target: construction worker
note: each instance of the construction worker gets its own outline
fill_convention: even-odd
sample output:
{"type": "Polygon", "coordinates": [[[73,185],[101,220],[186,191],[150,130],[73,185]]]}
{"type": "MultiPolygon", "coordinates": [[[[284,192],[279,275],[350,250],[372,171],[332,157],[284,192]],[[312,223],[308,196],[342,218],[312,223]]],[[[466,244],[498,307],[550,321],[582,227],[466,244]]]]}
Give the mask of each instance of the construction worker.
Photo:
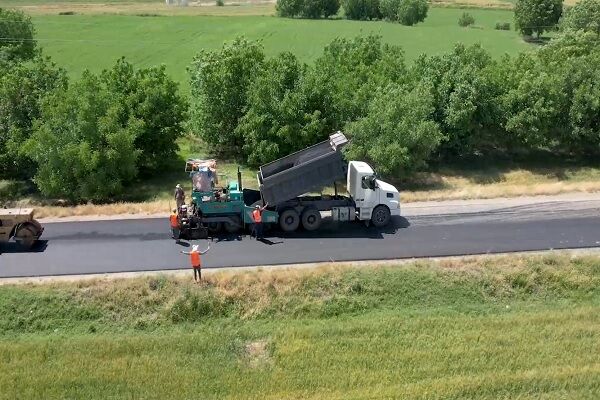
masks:
{"type": "Polygon", "coordinates": [[[177,212],[177,209],[173,209],[171,214],[169,218],[170,220],[170,226],[172,231],[172,235],[173,239],[179,240],[180,236],[180,229],[179,220],[177,212]]]}
{"type": "Polygon", "coordinates": [[[207,249],[203,251],[198,251],[199,245],[193,245],[190,252],[181,251],[182,254],[190,255],[190,262],[192,267],[194,271],[194,278],[195,282],[200,282],[202,278],[201,275],[201,270],[202,266],[201,261],[201,255],[206,254],[210,249],[210,244],[209,242],[207,249]]]}
{"type": "Polygon", "coordinates": [[[177,211],[185,202],[185,193],[183,189],[180,184],[177,184],[175,190],[174,196],[176,203],[177,211]]]}
{"type": "Polygon", "coordinates": [[[262,207],[257,204],[252,212],[252,217],[254,224],[254,233],[257,240],[259,240],[263,239],[263,230],[262,217],[262,213],[266,208],[269,204],[267,203],[262,207]]]}

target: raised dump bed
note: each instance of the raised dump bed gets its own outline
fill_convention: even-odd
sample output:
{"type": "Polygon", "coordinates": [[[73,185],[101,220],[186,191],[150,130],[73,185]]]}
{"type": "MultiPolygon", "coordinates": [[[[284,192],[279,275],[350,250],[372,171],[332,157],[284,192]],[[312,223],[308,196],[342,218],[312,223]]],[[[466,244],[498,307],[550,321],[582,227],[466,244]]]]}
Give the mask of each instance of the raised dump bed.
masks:
{"type": "Polygon", "coordinates": [[[327,140],[267,164],[260,167],[258,178],[263,199],[271,205],[279,204],[309,192],[318,190],[338,180],[342,180],[346,178],[347,167],[340,149],[349,142],[343,133],[337,132],[327,140]]]}

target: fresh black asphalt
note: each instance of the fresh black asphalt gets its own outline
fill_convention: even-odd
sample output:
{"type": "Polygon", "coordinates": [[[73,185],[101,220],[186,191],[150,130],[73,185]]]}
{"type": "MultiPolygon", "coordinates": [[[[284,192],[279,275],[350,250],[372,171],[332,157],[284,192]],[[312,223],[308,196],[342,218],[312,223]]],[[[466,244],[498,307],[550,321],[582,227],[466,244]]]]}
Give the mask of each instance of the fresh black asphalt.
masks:
{"type": "MultiPolygon", "coordinates": [[[[600,247],[600,214],[595,210],[587,215],[563,213],[537,216],[529,210],[525,217],[517,215],[467,216],[437,216],[396,218],[391,228],[380,230],[357,223],[335,226],[331,224],[317,232],[299,232],[287,235],[275,231],[270,233],[264,241],[256,241],[246,235],[217,237],[211,240],[211,250],[203,258],[204,267],[212,268],[305,263],[315,262],[411,258],[575,248],[600,247]]],[[[0,277],[23,277],[141,271],[188,269],[188,257],[179,252],[189,248],[190,242],[177,243],[171,239],[167,219],[138,219],[132,220],[56,223],[46,224],[43,239],[31,252],[21,252],[15,244],[5,244],[0,247],[0,277]]],[[[204,250],[209,240],[196,241],[204,250]]]]}

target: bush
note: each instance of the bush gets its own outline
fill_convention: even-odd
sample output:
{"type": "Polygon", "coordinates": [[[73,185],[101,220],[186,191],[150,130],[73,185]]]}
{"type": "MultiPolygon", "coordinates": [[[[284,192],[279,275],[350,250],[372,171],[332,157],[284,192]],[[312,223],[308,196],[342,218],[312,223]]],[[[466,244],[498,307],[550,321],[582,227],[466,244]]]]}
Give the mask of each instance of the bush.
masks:
{"type": "Polygon", "coordinates": [[[224,0],[216,0],[216,6],[223,7],[224,5],[224,0]]]}
{"type": "Polygon", "coordinates": [[[471,14],[464,12],[461,16],[458,21],[458,25],[462,27],[466,27],[474,24],[475,23],[475,19],[474,18],[471,14]]]}
{"type": "Polygon", "coordinates": [[[600,0],[581,0],[568,10],[561,26],[566,29],[577,30],[581,30],[594,32],[598,36],[600,36],[600,0]]]}
{"type": "Polygon", "coordinates": [[[398,12],[398,21],[404,25],[411,26],[419,22],[421,22],[426,18],[428,10],[428,4],[427,0],[405,0],[401,2],[398,12]]]}
{"type": "Polygon", "coordinates": [[[381,18],[381,14],[380,9],[379,0],[344,0],[343,4],[345,15],[347,19],[358,20],[370,20],[377,19],[381,18]]]}
{"type": "Polygon", "coordinates": [[[497,22],[495,26],[495,29],[498,30],[509,30],[511,29],[510,24],[509,22],[497,22]]]}
{"type": "Polygon", "coordinates": [[[279,16],[286,17],[299,17],[316,19],[322,17],[327,18],[333,15],[336,15],[339,10],[340,5],[339,0],[278,0],[277,2],[276,9],[279,16]]]}

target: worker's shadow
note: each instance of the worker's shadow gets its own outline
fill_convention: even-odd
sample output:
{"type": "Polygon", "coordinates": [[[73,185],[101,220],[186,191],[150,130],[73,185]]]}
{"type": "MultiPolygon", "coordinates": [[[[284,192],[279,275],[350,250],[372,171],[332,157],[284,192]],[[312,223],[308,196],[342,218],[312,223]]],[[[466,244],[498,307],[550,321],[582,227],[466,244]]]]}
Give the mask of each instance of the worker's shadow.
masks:
{"type": "Polygon", "coordinates": [[[39,240],[29,249],[25,249],[17,243],[13,242],[4,243],[0,244],[0,255],[4,254],[27,253],[41,253],[45,251],[48,245],[48,240],[39,240]]]}
{"type": "Polygon", "coordinates": [[[256,240],[264,244],[269,245],[275,245],[284,243],[282,240],[278,241],[273,241],[269,239],[265,238],[261,238],[256,240]]]}
{"type": "Polygon", "coordinates": [[[242,239],[242,235],[238,233],[219,233],[211,237],[212,241],[217,242],[215,243],[224,242],[228,242],[241,241],[242,239]]]}

